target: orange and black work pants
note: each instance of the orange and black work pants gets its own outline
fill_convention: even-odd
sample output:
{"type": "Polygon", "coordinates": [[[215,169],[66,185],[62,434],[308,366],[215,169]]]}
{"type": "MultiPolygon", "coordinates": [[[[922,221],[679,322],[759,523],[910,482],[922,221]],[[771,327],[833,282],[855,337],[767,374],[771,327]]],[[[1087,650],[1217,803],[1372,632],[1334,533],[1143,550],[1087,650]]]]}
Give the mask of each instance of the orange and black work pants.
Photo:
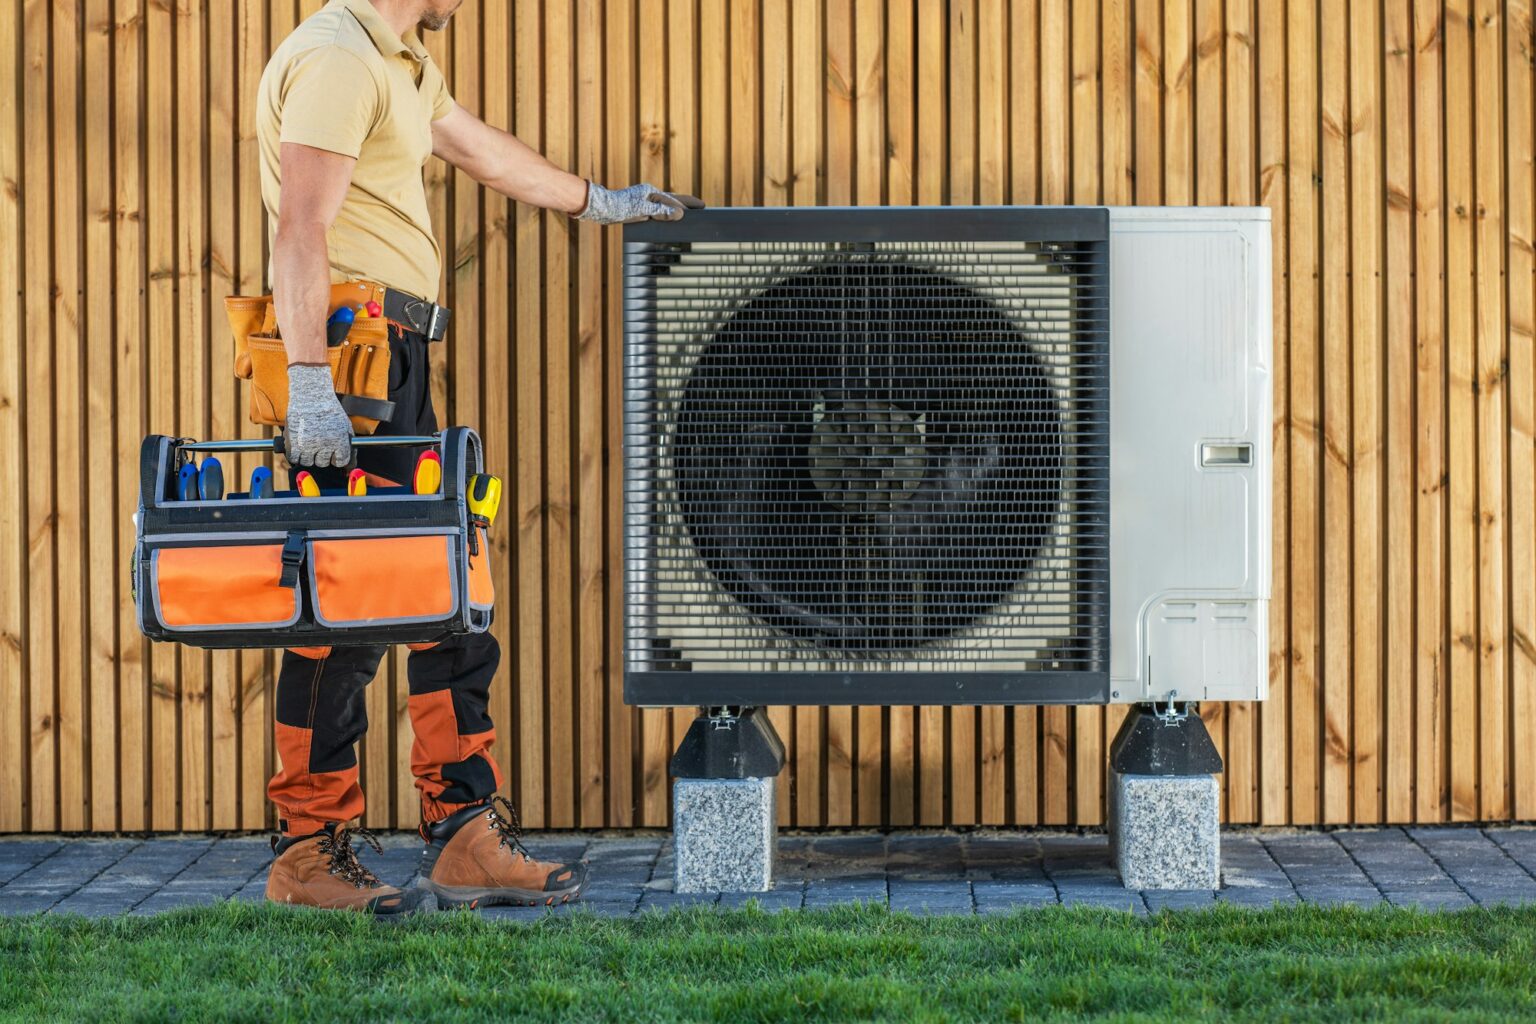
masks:
{"type": "MultiPolygon", "coordinates": [[[[281,767],[267,788],[287,835],[307,835],[330,823],[347,821],[362,814],[365,799],[359,785],[355,745],[367,729],[365,691],[386,651],[384,646],[341,646],[284,652],[276,692],[276,748],[281,767]]],[[[487,713],[488,692],[500,659],[499,644],[489,633],[449,636],[436,645],[413,645],[407,661],[409,711],[415,736],[410,757],[425,821],[437,821],[463,806],[483,800],[498,791],[501,776],[489,753],[495,732],[487,713]]],[[[389,397],[395,404],[395,416],[379,425],[375,434],[411,435],[435,433],[437,422],[430,396],[427,339],[392,326],[389,397]]],[[[358,465],[371,474],[395,481],[409,481],[416,453],[408,448],[357,449],[358,465]]],[[[345,488],[347,469],[326,467],[312,470],[322,488],[345,488]]]]}
{"type": "MultiPolygon", "coordinates": [[[[364,806],[355,747],[367,728],[365,691],[386,651],[382,645],[284,652],[276,693],[276,745],[280,766],[267,791],[277,809],[285,835],[306,835],[332,822],[343,822],[362,815],[364,806]]],[[[499,645],[491,634],[456,635],[426,649],[413,649],[407,660],[408,704],[414,735],[410,759],[426,822],[436,821],[468,804],[481,801],[498,791],[501,776],[489,752],[496,736],[487,712],[488,692],[499,662],[499,645]]]]}

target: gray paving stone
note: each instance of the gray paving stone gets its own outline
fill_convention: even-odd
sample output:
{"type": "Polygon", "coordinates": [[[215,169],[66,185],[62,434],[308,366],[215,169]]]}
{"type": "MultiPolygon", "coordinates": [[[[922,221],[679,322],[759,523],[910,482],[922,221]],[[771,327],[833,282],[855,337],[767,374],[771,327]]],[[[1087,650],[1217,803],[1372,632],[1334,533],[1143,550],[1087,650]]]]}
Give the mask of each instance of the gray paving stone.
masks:
{"type": "Polygon", "coordinates": [[[54,902],[90,881],[142,844],[139,840],[75,840],[65,844],[58,852],[11,879],[4,889],[5,896],[52,895],[54,902]]]}
{"type": "Polygon", "coordinates": [[[47,893],[19,893],[13,894],[0,891],[0,916],[16,916],[44,912],[58,902],[60,895],[47,893]]]}
{"type": "Polygon", "coordinates": [[[85,889],[75,891],[53,905],[48,912],[54,914],[76,914],[93,917],[127,913],[151,894],[144,890],[122,889],[91,892],[85,889]]]}
{"type": "Polygon", "coordinates": [[[804,896],[804,906],[808,908],[832,906],[857,902],[868,903],[885,903],[887,899],[887,882],[883,879],[864,880],[812,881],[807,886],[804,896]]]}
{"type": "Polygon", "coordinates": [[[12,879],[35,866],[40,862],[59,851],[64,845],[62,841],[52,840],[28,840],[6,839],[0,841],[0,888],[12,879]]]}
{"type": "MultiPolygon", "coordinates": [[[[779,884],[772,892],[683,895],[673,893],[671,845],[654,835],[556,833],[531,836],[529,846],[542,856],[588,857],[591,882],[579,906],[604,916],[698,904],[738,909],[754,898],[766,910],[816,909],[854,903],[888,903],[895,912],[997,914],[1057,904],[1092,906],[1157,912],[1196,909],[1217,903],[1254,908],[1301,901],[1369,906],[1380,902],[1441,911],[1504,903],[1536,903],[1536,829],[1382,828],[1321,833],[1230,832],[1223,838],[1223,888],[1218,892],[1140,894],[1124,890],[1108,860],[1105,836],[1034,833],[855,832],[782,837],[779,884]]],[[[0,913],[146,914],[226,899],[261,902],[270,852],[265,837],[176,837],[140,842],[136,840],[0,839],[0,913]]],[[[412,833],[382,836],[385,854],[362,853],[363,860],[388,881],[400,884],[414,875],[420,843],[412,833]]],[[[494,908],[494,916],[509,921],[538,921],[548,915],[544,908],[494,908]]]]}
{"type": "Polygon", "coordinates": [[[786,889],[760,893],[722,893],[718,906],[722,909],[739,909],[755,903],[764,911],[775,912],[801,909],[803,902],[803,893],[798,889],[786,889]]]}
{"type": "Polygon", "coordinates": [[[1234,906],[1260,909],[1278,905],[1290,905],[1300,902],[1298,895],[1292,890],[1267,888],[1248,890],[1232,890],[1226,889],[1217,891],[1216,898],[1218,902],[1234,906]]]}
{"type": "Polygon", "coordinates": [[[1428,910],[1459,910],[1471,908],[1477,904],[1461,890],[1445,890],[1421,889],[1398,892],[1384,892],[1385,899],[1394,906],[1413,907],[1428,910]]]}
{"type": "Polygon", "coordinates": [[[647,892],[639,906],[639,911],[662,911],[677,908],[699,906],[714,906],[718,901],[721,894],[708,892],[690,893],[673,893],[647,892]]]}
{"type": "Polygon", "coordinates": [[[1068,907],[1094,907],[1129,912],[1142,917],[1148,913],[1147,906],[1140,893],[1122,890],[1118,895],[1099,893],[1069,893],[1063,889],[1061,896],[1061,904],[1068,907]]]}
{"type": "Polygon", "coordinates": [[[1216,892],[1211,890],[1159,890],[1144,892],[1143,896],[1149,909],[1155,912],[1196,909],[1208,909],[1216,904],[1216,892]]]}

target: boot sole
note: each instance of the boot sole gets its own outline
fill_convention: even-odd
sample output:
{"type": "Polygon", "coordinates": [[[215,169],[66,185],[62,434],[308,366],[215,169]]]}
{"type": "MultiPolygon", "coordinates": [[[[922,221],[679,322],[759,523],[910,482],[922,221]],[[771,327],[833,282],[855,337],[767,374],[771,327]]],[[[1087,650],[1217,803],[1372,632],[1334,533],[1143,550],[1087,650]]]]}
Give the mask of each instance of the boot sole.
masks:
{"type": "Polygon", "coordinates": [[[570,901],[579,897],[580,886],[554,892],[536,891],[503,888],[499,889],[446,886],[423,879],[422,886],[437,896],[438,909],[477,908],[502,905],[519,906],[552,906],[570,901]]]}

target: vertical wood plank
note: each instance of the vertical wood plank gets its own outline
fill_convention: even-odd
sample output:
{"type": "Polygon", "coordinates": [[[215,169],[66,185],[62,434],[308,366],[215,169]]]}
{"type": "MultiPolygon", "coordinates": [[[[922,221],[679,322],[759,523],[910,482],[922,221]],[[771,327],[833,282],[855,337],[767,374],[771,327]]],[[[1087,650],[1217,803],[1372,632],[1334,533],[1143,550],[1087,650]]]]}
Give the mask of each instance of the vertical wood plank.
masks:
{"type": "MultiPolygon", "coordinates": [[[[1247,0],[1227,0],[1224,16],[1225,74],[1225,201],[1237,207],[1255,204],[1255,179],[1256,137],[1254,9],[1247,0]]],[[[1258,820],[1256,759],[1257,751],[1257,704],[1238,700],[1227,704],[1224,791],[1227,823],[1254,823],[1258,820]]],[[[1283,233],[1283,226],[1271,224],[1272,237],[1283,233]]],[[[1270,635],[1271,649],[1284,640],[1270,635]]],[[[1271,363],[1272,383],[1278,378],[1271,363]]]]}
{"type": "Polygon", "coordinates": [[[1443,15],[1437,1],[1413,0],[1415,217],[1416,301],[1416,549],[1415,789],[1416,821],[1439,821],[1448,814],[1445,734],[1449,685],[1449,657],[1445,640],[1448,620],[1446,410],[1444,169],[1441,158],[1444,139],[1442,96],[1443,15]]]}
{"type": "MultiPolygon", "coordinates": [[[[20,146],[14,144],[21,126],[19,97],[13,92],[22,55],[20,42],[24,27],[19,4],[0,6],[0,75],[11,94],[0,105],[0,137],[8,141],[0,148],[0,248],[0,348],[0,472],[8,480],[20,480],[25,439],[22,311],[15,285],[21,281],[23,267],[20,146]]],[[[0,551],[12,570],[0,574],[0,702],[17,711],[0,724],[0,769],[12,783],[0,789],[0,831],[15,832],[26,828],[26,775],[28,720],[19,710],[25,706],[26,593],[24,575],[18,568],[26,563],[26,513],[22,489],[14,486],[0,493],[0,551]]]]}
{"type": "Polygon", "coordinates": [[[1272,376],[1273,407],[1272,444],[1272,582],[1270,610],[1269,698],[1261,705],[1258,717],[1259,745],[1258,822],[1275,825],[1289,820],[1289,722],[1293,653],[1290,614],[1290,557],[1291,443],[1293,436],[1290,394],[1290,234],[1289,201],[1292,192],[1287,91],[1287,10],[1280,4],[1260,4],[1259,8],[1256,100],[1258,163],[1257,201],[1271,209],[1273,246],[1271,274],[1272,304],[1272,376]]]}
{"type": "Polygon", "coordinates": [[[1449,540],[1450,690],[1449,699],[1450,817],[1456,821],[1474,820],[1479,807],[1478,702],[1481,682],[1477,619],[1480,582],[1477,459],[1477,340],[1474,232],[1475,160],[1451,156],[1473,153],[1473,60],[1468,0],[1448,0],[1444,12],[1444,90],[1446,253],[1448,479],[1449,483],[1449,540]]]}
{"type": "MultiPolygon", "coordinates": [[[[86,337],[85,365],[97,369],[84,375],[86,420],[81,462],[97,472],[96,492],[106,499],[116,495],[114,409],[113,236],[115,221],[112,168],[111,89],[84,89],[84,287],[90,300],[82,304],[86,337]]],[[[81,826],[100,831],[116,830],[118,815],[117,631],[118,607],[127,588],[116,546],[118,512],[110,500],[84,503],[86,567],[83,598],[88,614],[87,661],[84,679],[89,716],[88,812],[81,826]]],[[[84,8],[82,65],[89,67],[110,67],[113,21],[109,0],[91,0],[84,8]]]]}
{"type": "MultiPolygon", "coordinates": [[[[825,68],[822,23],[822,4],[817,0],[792,0],[790,14],[790,160],[789,195],[792,206],[813,206],[819,203],[823,172],[822,145],[825,68]]],[[[794,820],[798,825],[824,822],[825,752],[824,748],[826,708],[802,706],[794,708],[794,820]]]]}
{"type": "MultiPolygon", "coordinates": [[[[605,237],[607,290],[605,365],[606,398],[604,402],[606,545],[604,562],[616,570],[610,578],[606,605],[608,737],[607,824],[620,827],[636,824],[640,820],[636,802],[637,739],[642,715],[623,703],[623,667],[622,650],[623,598],[622,465],[621,410],[623,406],[623,282],[620,239],[610,234],[605,237]]],[[[632,179],[637,172],[636,132],[632,128],[638,122],[634,84],[634,35],[629,4],[606,4],[606,141],[607,171],[611,184],[632,179]]],[[[733,22],[733,38],[740,38],[739,25],[733,22]]]]}
{"type": "MultiPolygon", "coordinates": [[[[947,147],[948,205],[968,205],[976,202],[978,103],[977,58],[977,8],[973,2],[952,2],[948,11],[948,122],[945,140],[947,147]]],[[[948,710],[949,725],[946,743],[949,804],[945,821],[952,824],[975,824],[977,820],[977,740],[978,708],[958,705],[948,710]]]]}
{"type": "MultiPolygon", "coordinates": [[[[650,56],[639,62],[639,172],[642,180],[654,183],[666,181],[669,134],[666,92],[666,63],[657,58],[665,48],[665,8],[659,0],[642,0],[639,7],[637,33],[640,52],[650,56]]],[[[665,825],[668,821],[669,807],[667,764],[672,752],[670,713],[663,711],[640,711],[643,741],[641,772],[641,824],[653,826],[665,825]]],[[[780,793],[782,819],[787,793],[780,793]]]]}
{"type": "MultiPolygon", "coordinates": [[[[518,768],[514,790],[525,823],[540,828],[548,817],[545,796],[548,766],[545,739],[546,687],[544,583],[546,498],[543,465],[545,429],[542,388],[544,373],[543,336],[544,301],[541,283],[544,269],[541,211],[520,203],[515,209],[516,277],[516,371],[515,414],[517,450],[516,520],[518,553],[516,658],[518,768]]],[[[543,147],[543,58],[541,38],[543,0],[518,0],[514,17],[514,43],[516,55],[515,130],[520,139],[537,150],[543,147]]]]}
{"type": "MultiPolygon", "coordinates": [[[[1135,156],[1134,135],[1135,85],[1134,76],[1135,54],[1132,27],[1133,0],[1105,0],[1102,11],[1102,158],[1102,198],[1106,205],[1129,205],[1134,202],[1135,182],[1135,156]]],[[[1108,751],[1127,714],[1128,705],[1112,704],[1104,708],[1100,758],[1107,765],[1108,751]]]]}
{"type": "MultiPolygon", "coordinates": [[[[515,470],[518,453],[512,431],[515,414],[515,347],[512,305],[515,299],[512,265],[512,203],[494,191],[468,182],[462,186],[480,197],[478,278],[464,284],[483,295],[484,335],[478,338],[456,327],[455,350],[477,367],[480,378],[480,419],[472,421],[467,413],[458,413],[461,422],[476,422],[486,444],[487,463],[504,479],[515,470]]],[[[514,37],[511,11],[502,3],[482,6],[479,29],[483,58],[478,86],[480,107],[487,122],[506,131],[513,128],[514,74],[511,41],[514,37]]],[[[491,690],[490,712],[499,734],[494,756],[509,787],[515,786],[518,741],[515,673],[503,670],[491,690]]],[[[517,583],[517,535],[512,523],[504,521],[490,536],[494,584],[505,608],[513,606],[517,583]]],[[[493,623],[493,633],[501,647],[505,666],[518,648],[517,618],[500,614],[493,623]]],[[[456,47],[454,77],[462,75],[460,63],[475,63],[473,53],[460,58],[456,47]]],[[[456,402],[470,400],[471,387],[463,387],[456,396],[456,402]]],[[[453,203],[464,202],[459,181],[454,182],[453,203]]]]}
{"type": "MultiPolygon", "coordinates": [[[[1007,9],[1000,3],[982,3],[976,13],[977,77],[977,201],[984,205],[1003,205],[1007,202],[1009,137],[1008,108],[1009,86],[1007,9]]],[[[980,709],[979,743],[975,754],[978,767],[979,800],[977,821],[982,824],[1003,824],[1007,819],[1008,748],[1007,739],[1008,708],[989,705],[980,709]]]]}
{"type": "MultiPolygon", "coordinates": [[[[1222,0],[1194,0],[1191,12],[1192,82],[1192,107],[1193,194],[1196,205],[1222,205],[1226,181],[1224,137],[1224,67],[1225,47],[1222,0]]],[[[1228,758],[1227,723],[1229,702],[1205,702],[1200,705],[1199,712],[1218,752],[1225,762],[1228,758]]],[[[1225,821],[1230,819],[1227,792],[1232,777],[1224,771],[1219,801],[1220,813],[1225,821]]]]}
{"type": "Polygon", "coordinates": [[[1536,312],[1533,308],[1533,288],[1536,284],[1533,244],[1536,240],[1536,198],[1533,194],[1533,102],[1532,95],[1533,25],[1529,0],[1511,0],[1507,10],[1506,46],[1507,176],[1509,391],[1510,451],[1509,492],[1511,676],[1512,696],[1509,707],[1512,729],[1511,757],[1513,817],[1524,821],[1536,816],[1536,375],[1533,371],[1533,339],[1536,335],[1536,312]]]}
{"type": "Polygon", "coordinates": [[[1164,202],[1169,205],[1189,205],[1195,202],[1194,106],[1195,60],[1191,0],[1164,0],[1162,24],[1163,50],[1162,73],[1164,188],[1164,202]]]}
{"type": "MultiPolygon", "coordinates": [[[[914,43],[915,11],[912,0],[894,0],[888,5],[886,32],[887,62],[885,175],[888,204],[896,206],[913,204],[916,200],[916,160],[915,105],[916,67],[914,43]]],[[[908,825],[917,822],[918,764],[916,724],[917,710],[907,705],[889,708],[887,727],[887,821],[893,825],[908,825]]]]}
{"type": "MultiPolygon", "coordinates": [[[[916,201],[923,206],[947,203],[946,29],[942,5],[919,2],[916,11],[915,31],[916,87],[916,201]]],[[[918,710],[918,824],[934,825],[946,822],[946,769],[950,758],[946,724],[950,716],[943,707],[924,707],[918,710]]]]}
{"type": "MultiPolygon", "coordinates": [[[[235,136],[237,123],[235,6],[227,3],[207,6],[207,141],[208,257],[207,284],[209,416],[208,434],[215,438],[239,437],[237,385],[233,375],[233,345],[223,313],[223,297],[239,293],[236,280],[238,188],[235,136]]],[[[238,828],[238,763],[239,653],[234,651],[211,652],[208,691],[209,827],[222,830],[238,828]]],[[[232,489],[242,489],[247,478],[238,459],[231,459],[224,469],[232,489]]],[[[111,349],[107,349],[92,365],[105,365],[111,349]]],[[[95,618],[93,593],[93,633],[95,618]]]]}
{"type": "Polygon", "coordinates": [[[1409,0],[1388,0],[1385,9],[1382,125],[1385,133],[1385,281],[1384,325],[1386,353],[1386,491],[1384,597],[1386,604],[1383,784],[1385,821],[1402,822],[1413,820],[1414,694],[1415,635],[1414,629],[1415,516],[1414,469],[1414,209],[1412,82],[1412,26],[1409,0]]]}
{"type": "Polygon", "coordinates": [[[52,138],[53,210],[49,230],[53,241],[52,316],[53,320],[55,449],[52,472],[55,496],[56,575],[59,598],[57,613],[57,684],[58,828],[71,831],[82,829],[87,821],[86,667],[87,607],[86,576],[82,554],[87,549],[85,504],[76,497],[85,493],[84,426],[82,267],[83,146],[80,66],[82,25],[79,5],[55,5],[52,20],[52,138]]]}
{"type": "Polygon", "coordinates": [[[1134,0],[1135,46],[1134,112],[1135,166],[1135,202],[1144,205],[1159,205],[1163,196],[1163,98],[1165,87],[1161,0],[1134,0]]]}
{"type": "MultiPolygon", "coordinates": [[[[545,529],[547,662],[545,672],[548,701],[545,731],[548,750],[546,827],[566,828],[574,825],[576,765],[573,736],[578,726],[574,688],[573,574],[572,481],[573,472],[571,395],[572,387],[572,219],[562,212],[543,212],[545,245],[544,316],[545,529]]],[[[544,26],[545,66],[544,89],[545,117],[544,153],[557,167],[573,166],[574,105],[572,0],[547,0],[544,26]]]]}
{"type": "Polygon", "coordinates": [[[1353,721],[1349,821],[1372,824],[1382,820],[1382,732],[1384,589],[1382,558],[1385,519],[1382,499],[1384,439],[1382,397],[1385,388],[1382,351],[1382,310],[1383,178],[1379,83],[1382,75],[1380,10],[1374,3],[1356,2],[1349,5],[1349,98],[1346,130],[1349,145],[1352,375],[1353,552],[1352,681],[1353,721]]]}
{"type": "MultiPolygon", "coordinates": [[[[827,0],[825,9],[824,106],[824,149],[821,157],[824,204],[831,206],[848,206],[854,203],[853,161],[856,148],[854,133],[854,97],[857,86],[854,44],[852,0],[827,0]]],[[[845,706],[826,708],[825,735],[825,772],[826,808],[819,824],[843,826],[854,824],[855,756],[854,709],[845,706]]]]}
{"type": "MultiPolygon", "coordinates": [[[[207,314],[206,231],[204,211],[207,101],[204,78],[203,15],[201,5],[190,4],[174,8],[172,30],[176,59],[174,126],[175,219],[174,292],[179,380],[177,400],[182,434],[208,437],[209,417],[207,386],[209,339],[207,314]]],[[[183,648],[180,652],[180,827],[191,830],[207,829],[210,809],[208,732],[210,655],[199,648],[183,648]]]]}
{"type": "MultiPolygon", "coordinates": [[[[22,272],[24,332],[23,378],[26,383],[24,405],[27,450],[52,460],[56,438],[52,304],[52,253],[49,95],[51,91],[49,48],[49,5],[36,0],[23,4],[22,137],[24,149],[22,186],[24,267],[22,272]]],[[[28,687],[28,730],[29,828],[42,832],[57,829],[57,588],[55,580],[57,520],[52,473],[33,471],[21,475],[26,504],[28,623],[25,652],[28,687]]]]}
{"type": "MultiPolygon", "coordinates": [[[[236,11],[238,59],[235,63],[237,102],[236,186],[238,253],[234,294],[265,295],[267,231],[259,184],[258,157],[254,121],[254,97],[267,50],[265,6],[256,0],[242,0],[236,11]]],[[[267,652],[241,652],[238,658],[238,721],[240,776],[238,795],[240,827],[250,829],[264,828],[271,816],[265,790],[274,759],[270,714],[274,691],[275,656],[267,652]]],[[[262,436],[269,432],[249,422],[246,388],[240,385],[237,420],[241,436],[262,436]]],[[[256,460],[242,461],[240,476],[247,480],[256,460]]],[[[270,466],[274,460],[268,457],[262,461],[270,466]]]]}
{"type": "Polygon", "coordinates": [[[1349,55],[1345,4],[1323,5],[1318,35],[1321,70],[1322,238],[1321,279],[1322,338],[1319,370],[1322,386],[1322,530],[1323,716],[1322,821],[1332,823],[1348,821],[1351,748],[1351,653],[1355,643],[1351,618],[1353,591],[1351,583],[1351,500],[1354,471],[1351,422],[1351,359],[1349,267],[1348,69],[1349,55]]]}
{"type": "MultiPolygon", "coordinates": [[[[577,228],[576,401],[577,470],[575,512],[577,525],[576,620],[578,714],[574,736],[578,747],[576,823],[585,829],[604,825],[605,755],[609,738],[605,689],[608,670],[604,593],[610,582],[603,542],[605,517],[603,408],[607,396],[603,374],[604,316],[604,232],[600,226],[584,223],[577,228]]],[[[592,181],[603,177],[603,112],[604,69],[601,3],[596,0],[579,0],[576,11],[576,109],[589,115],[578,119],[575,172],[592,181]]],[[[724,146],[723,124],[719,138],[724,146]]]]}
{"type": "MultiPolygon", "coordinates": [[[[1077,204],[1095,204],[1102,201],[1101,177],[1100,32],[1098,0],[1074,0],[1071,21],[1071,49],[1072,201],[1077,204]]],[[[1099,824],[1103,819],[1103,804],[1105,761],[1103,708],[1084,704],[1074,709],[1072,716],[1073,803],[1070,817],[1076,825],[1099,824]]]]}
{"type": "MultiPolygon", "coordinates": [[[[879,205],[885,201],[884,180],[886,165],[886,54],[884,12],[880,4],[854,3],[855,24],[853,46],[856,65],[853,88],[856,147],[854,162],[856,171],[855,202],[859,205],[879,205]]],[[[855,824],[872,825],[887,821],[885,807],[884,766],[886,752],[885,735],[890,714],[880,707],[867,706],[856,709],[857,748],[855,774],[857,805],[855,824]]]]}
{"type": "Polygon", "coordinates": [[[1320,392],[1318,376],[1319,224],[1320,169],[1318,134],[1317,26],[1313,7],[1297,0],[1287,6],[1287,62],[1289,182],[1289,340],[1291,585],[1290,778],[1291,821],[1306,825],[1320,821],[1319,677],[1320,491],[1320,392]]]}
{"type": "MultiPolygon", "coordinates": [[[[699,64],[696,38],[697,4],[694,0],[668,0],[666,85],[667,91],[666,180],[665,187],[686,193],[696,192],[698,127],[697,69],[699,64]]],[[[667,752],[668,760],[698,713],[694,707],[677,707],[670,712],[670,743],[667,752]]],[[[820,743],[813,746],[819,756],[820,743]]]]}
{"type": "MultiPolygon", "coordinates": [[[[1062,116],[1070,104],[1070,39],[1067,4],[1047,3],[1040,7],[1039,50],[1040,82],[1038,92],[1039,100],[1040,202],[1051,206],[1070,202],[1070,117],[1062,116]]],[[[1040,711],[1042,805],[1039,820],[1045,824],[1064,824],[1070,820],[1069,788],[1071,763],[1069,757],[1070,713],[1067,707],[1049,706],[1040,711]]]]}
{"type": "Polygon", "coordinates": [[[1511,811],[1508,765],[1509,666],[1506,654],[1509,594],[1506,501],[1509,452],[1506,445],[1508,350],[1506,343],[1504,203],[1503,18],[1504,0],[1474,0],[1472,15],[1473,107],[1474,201],[1471,210],[1475,250],[1476,365],[1473,390],[1476,397],[1478,621],[1478,817],[1484,820],[1507,819],[1511,811]]]}

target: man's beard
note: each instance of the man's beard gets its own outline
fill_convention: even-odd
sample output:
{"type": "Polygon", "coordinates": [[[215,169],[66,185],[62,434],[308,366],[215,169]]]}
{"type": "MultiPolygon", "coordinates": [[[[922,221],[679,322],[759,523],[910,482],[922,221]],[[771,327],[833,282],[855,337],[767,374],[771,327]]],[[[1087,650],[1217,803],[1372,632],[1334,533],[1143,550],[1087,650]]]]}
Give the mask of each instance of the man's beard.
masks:
{"type": "Polygon", "coordinates": [[[439,31],[445,28],[458,8],[462,4],[462,0],[446,13],[440,14],[429,14],[423,15],[419,22],[419,28],[429,31],[439,31]]]}

